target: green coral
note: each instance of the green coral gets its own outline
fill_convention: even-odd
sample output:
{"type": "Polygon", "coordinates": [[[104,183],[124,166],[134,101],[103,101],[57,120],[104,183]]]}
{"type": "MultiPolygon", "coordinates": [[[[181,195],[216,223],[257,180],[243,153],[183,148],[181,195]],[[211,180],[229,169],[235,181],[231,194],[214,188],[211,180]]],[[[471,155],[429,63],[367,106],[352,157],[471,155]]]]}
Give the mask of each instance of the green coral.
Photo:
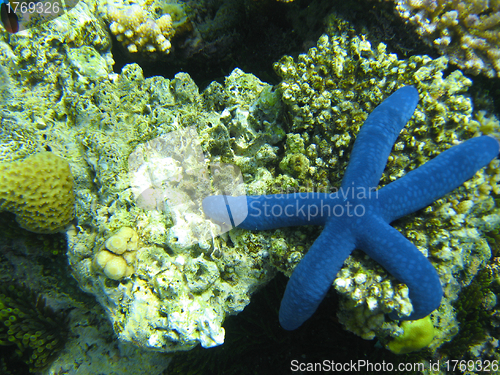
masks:
{"type": "Polygon", "coordinates": [[[24,239],[24,244],[30,253],[45,255],[50,254],[54,256],[66,254],[67,244],[66,239],[63,233],[46,234],[34,233],[20,227],[18,223],[15,220],[15,215],[8,212],[0,212],[0,237],[13,240],[21,238],[24,239]]]}
{"type": "Polygon", "coordinates": [[[54,312],[50,307],[46,306],[45,299],[22,286],[12,284],[8,285],[2,284],[0,288],[0,346],[16,346],[16,353],[29,365],[30,371],[37,371],[48,365],[50,361],[65,344],[67,332],[64,318],[54,312]]]}
{"type": "Polygon", "coordinates": [[[387,348],[397,354],[403,354],[421,350],[422,349],[430,344],[434,338],[435,332],[431,318],[428,316],[422,319],[413,321],[405,321],[401,323],[401,327],[403,328],[404,332],[401,336],[397,337],[387,344],[387,348]]]}
{"type": "MultiPolygon", "coordinates": [[[[418,89],[420,98],[415,114],[401,133],[390,156],[380,183],[383,186],[401,177],[457,143],[490,130],[497,122],[491,121],[485,126],[486,115],[474,117],[471,99],[465,94],[473,82],[458,70],[445,74],[449,61],[444,57],[436,59],[415,55],[407,59],[400,59],[394,54],[388,53],[386,45],[382,43],[374,46],[347,22],[334,14],[327,19],[327,33],[319,38],[317,45],[295,59],[287,55],[274,65],[275,71],[283,80],[279,85],[288,113],[288,137],[284,155],[279,167],[284,174],[269,180],[272,185],[286,176],[289,186],[307,186],[316,190],[338,186],[347,166],[351,149],[360,127],[370,112],[396,89],[405,85],[413,85],[418,89]],[[302,173],[305,163],[291,163],[293,133],[299,135],[309,162],[308,173],[302,173]]],[[[460,277],[466,286],[480,268],[484,267],[491,256],[490,249],[483,233],[498,229],[500,224],[498,207],[490,194],[498,189],[499,166],[494,162],[455,191],[422,210],[399,220],[393,224],[424,253],[438,270],[445,292],[436,327],[439,333],[431,344],[431,351],[452,337],[457,325],[450,304],[457,298],[460,290],[460,277]]],[[[366,338],[396,336],[399,329],[393,322],[384,322],[384,314],[391,310],[404,311],[411,305],[401,284],[390,277],[371,260],[355,254],[345,262],[333,286],[342,294],[340,320],[350,330],[366,338]],[[392,290],[392,298],[383,298],[384,290],[392,290]]],[[[288,247],[271,254],[272,265],[289,275],[304,253],[294,246],[296,234],[305,231],[301,228],[292,230],[282,229],[286,236],[288,247]]],[[[309,247],[306,239],[305,248],[309,247]]]]}
{"type": "Polygon", "coordinates": [[[458,299],[453,305],[457,313],[456,317],[460,325],[460,332],[454,337],[452,341],[442,346],[441,351],[448,354],[452,359],[461,359],[472,345],[478,343],[486,337],[486,330],[490,324],[491,310],[485,306],[488,297],[490,285],[493,279],[491,269],[485,268],[480,271],[469,285],[463,289],[458,299]]]}
{"type": "MultiPolygon", "coordinates": [[[[414,85],[422,95],[415,115],[402,133],[394,148],[396,156],[389,159],[388,167],[391,180],[400,177],[408,166],[414,169],[442,151],[452,146],[454,140],[460,137],[470,138],[478,123],[471,124],[472,105],[470,99],[460,94],[466,91],[472,82],[458,70],[443,78],[443,72],[447,67],[447,60],[443,58],[434,60],[427,56],[413,56],[407,60],[399,60],[396,55],[388,53],[386,45],[381,43],[374,47],[363,37],[355,36],[355,30],[345,21],[332,16],[329,20],[328,33],[320,37],[317,45],[298,57],[296,62],[289,56],[285,56],[274,65],[276,73],[283,79],[279,86],[282,92],[282,97],[290,112],[290,132],[310,134],[307,147],[312,143],[317,150],[318,158],[311,160],[311,165],[320,171],[329,166],[332,186],[339,183],[347,164],[350,148],[361,125],[374,108],[397,88],[406,85],[414,85]]],[[[389,182],[386,175],[383,184],[389,182]]]]}
{"type": "Polygon", "coordinates": [[[286,147],[286,154],[280,163],[280,169],[286,173],[297,178],[302,179],[308,174],[310,165],[309,159],[305,155],[304,143],[304,139],[298,134],[290,134],[287,136],[286,147]]]}

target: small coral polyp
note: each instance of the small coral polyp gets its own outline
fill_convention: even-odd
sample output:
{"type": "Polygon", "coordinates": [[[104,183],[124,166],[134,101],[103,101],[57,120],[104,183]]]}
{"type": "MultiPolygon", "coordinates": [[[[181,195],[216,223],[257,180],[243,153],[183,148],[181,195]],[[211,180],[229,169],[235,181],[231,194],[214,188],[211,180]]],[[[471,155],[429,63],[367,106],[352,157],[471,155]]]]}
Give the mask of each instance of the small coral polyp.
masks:
{"type": "Polygon", "coordinates": [[[109,4],[106,8],[107,17],[111,22],[109,27],[111,32],[116,36],[117,40],[123,44],[130,53],[149,53],[160,52],[165,54],[169,53],[171,46],[170,39],[174,33],[172,19],[169,14],[165,14],[157,19],[141,6],[136,4],[128,5],[109,4]]]}
{"type": "Polygon", "coordinates": [[[94,260],[97,269],[103,272],[105,276],[113,280],[120,280],[126,277],[130,277],[134,272],[134,264],[136,257],[136,251],[138,248],[138,236],[135,230],[129,227],[124,227],[105,241],[105,249],[101,250],[95,255],[94,260]]]}

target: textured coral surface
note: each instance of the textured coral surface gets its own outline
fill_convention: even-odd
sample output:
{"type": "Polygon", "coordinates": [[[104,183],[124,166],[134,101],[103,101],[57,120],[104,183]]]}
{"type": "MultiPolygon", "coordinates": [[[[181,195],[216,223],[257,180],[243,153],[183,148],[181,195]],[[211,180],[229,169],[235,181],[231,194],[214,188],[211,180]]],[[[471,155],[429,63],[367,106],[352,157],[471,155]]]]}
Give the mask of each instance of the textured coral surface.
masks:
{"type": "Polygon", "coordinates": [[[28,157],[24,160],[0,163],[0,210],[15,213],[17,221],[21,227],[36,233],[50,233],[62,230],[74,218],[74,202],[73,179],[68,162],[51,152],[43,152],[28,157]]]}
{"type": "Polygon", "coordinates": [[[109,2],[105,8],[110,24],[110,31],[116,36],[117,40],[123,44],[131,54],[140,52],[147,53],[151,53],[158,52],[168,54],[171,47],[170,39],[174,33],[171,15],[167,14],[162,15],[156,20],[153,15],[144,8],[136,4],[123,4],[116,2],[109,2]]]}
{"type": "Polygon", "coordinates": [[[414,25],[418,34],[426,41],[448,57],[455,64],[474,74],[484,73],[489,77],[500,77],[500,2],[496,1],[476,0],[395,0],[396,9],[399,15],[414,25]]]}
{"type": "MultiPolygon", "coordinates": [[[[384,43],[374,47],[363,37],[348,37],[350,26],[334,16],[330,16],[330,35],[321,36],[317,45],[294,60],[287,55],[275,64],[275,70],[284,79],[280,84],[283,100],[288,106],[291,115],[290,128],[294,136],[288,135],[284,161],[300,149],[306,149],[307,159],[295,164],[295,171],[280,166],[285,173],[280,179],[290,186],[303,186],[306,190],[338,186],[349,159],[349,152],[360,126],[374,107],[397,87],[410,84],[419,90],[420,102],[413,117],[398,138],[381,180],[382,186],[416,168],[459,141],[481,133],[480,129],[491,132],[485,120],[477,121],[473,118],[470,98],[463,94],[472,83],[458,69],[444,78],[443,71],[448,65],[445,57],[434,60],[427,56],[413,56],[406,60],[398,59],[396,55],[387,53],[384,43]]],[[[498,161],[493,161],[487,170],[479,173],[462,187],[422,211],[394,223],[434,264],[440,275],[446,297],[436,315],[435,321],[442,334],[437,334],[431,347],[439,346],[456,332],[457,323],[451,312],[450,304],[457,296],[461,286],[455,276],[457,271],[464,269],[465,275],[462,281],[468,283],[480,267],[485,265],[491,254],[483,233],[500,226],[500,215],[490,192],[499,190],[500,171],[498,161]]],[[[411,308],[407,288],[390,277],[368,257],[355,253],[346,262],[334,283],[336,290],[345,296],[338,316],[348,329],[367,339],[401,334],[402,330],[393,322],[385,322],[383,313],[393,310],[403,314],[411,308]]],[[[280,247],[278,252],[272,252],[275,266],[289,273],[302,257],[301,251],[291,249],[287,251],[280,247]]]]}

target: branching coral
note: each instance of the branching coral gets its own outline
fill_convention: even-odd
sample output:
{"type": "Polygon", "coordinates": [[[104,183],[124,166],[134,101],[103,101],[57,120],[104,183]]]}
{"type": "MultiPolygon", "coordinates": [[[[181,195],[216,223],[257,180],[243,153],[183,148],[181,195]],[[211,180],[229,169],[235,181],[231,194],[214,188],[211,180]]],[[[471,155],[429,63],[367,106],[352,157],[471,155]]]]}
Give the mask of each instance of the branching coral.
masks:
{"type": "Polygon", "coordinates": [[[109,1],[103,8],[105,14],[110,23],[109,27],[112,33],[127,49],[131,53],[140,53],[150,55],[156,53],[169,54],[171,47],[171,39],[175,32],[174,28],[179,18],[183,18],[184,15],[182,6],[175,4],[163,4],[151,2],[132,4],[116,1],[109,1]]]}
{"type": "Polygon", "coordinates": [[[473,74],[483,73],[490,77],[500,77],[500,1],[472,0],[396,0],[396,9],[400,16],[417,27],[417,33],[428,43],[438,48],[441,53],[446,55],[450,60],[473,74]]]}
{"type": "Polygon", "coordinates": [[[110,25],[111,32],[116,36],[118,41],[122,42],[130,53],[135,53],[141,50],[148,52],[152,52],[159,51],[165,53],[169,52],[171,45],[168,38],[173,34],[172,23],[170,16],[166,14],[156,21],[147,17],[147,15],[141,7],[137,5],[132,5],[124,9],[109,9],[108,15],[112,22],[110,25]]]}

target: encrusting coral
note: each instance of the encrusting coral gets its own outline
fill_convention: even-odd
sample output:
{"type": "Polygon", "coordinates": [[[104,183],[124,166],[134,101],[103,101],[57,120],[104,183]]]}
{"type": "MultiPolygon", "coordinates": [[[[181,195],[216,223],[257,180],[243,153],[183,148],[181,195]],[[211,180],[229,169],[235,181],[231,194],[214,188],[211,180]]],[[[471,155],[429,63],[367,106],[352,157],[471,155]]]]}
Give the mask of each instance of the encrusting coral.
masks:
{"type": "Polygon", "coordinates": [[[432,321],[429,315],[426,317],[418,320],[402,322],[401,326],[404,331],[402,335],[395,338],[386,345],[388,349],[397,354],[404,354],[420,350],[428,346],[434,338],[435,333],[432,321]]]}
{"type": "Polygon", "coordinates": [[[52,233],[62,230],[73,219],[75,199],[73,189],[73,180],[68,162],[51,152],[43,152],[29,156],[23,160],[0,163],[0,211],[8,211],[16,215],[16,219],[22,228],[38,233],[52,233]]]}
{"type": "MultiPolygon", "coordinates": [[[[77,187],[78,226],[68,231],[68,257],[73,274],[83,289],[93,294],[106,311],[120,340],[157,351],[169,352],[190,349],[199,344],[205,348],[223,344],[224,332],[222,324],[226,316],[240,312],[250,301],[250,295],[274,275],[267,256],[267,241],[258,238],[251,242],[240,238],[247,233],[231,235],[233,245],[227,246],[224,238],[214,237],[215,227],[193,203],[201,200],[203,191],[210,188],[203,152],[214,155],[214,161],[222,161],[219,152],[233,160],[234,153],[230,146],[229,130],[238,144],[238,163],[247,171],[266,162],[270,155],[268,143],[277,143],[285,135],[277,123],[277,113],[281,105],[278,94],[254,76],[236,69],[223,86],[215,82],[201,95],[194,81],[185,73],[177,74],[173,80],[156,77],[145,79],[139,65],[127,65],[115,80],[101,83],[94,94],[102,98],[96,101],[90,96],[80,96],[73,105],[86,107],[86,121],[91,123],[79,135],[84,145],[85,158],[79,158],[76,180],[86,182],[77,187]],[[124,250],[122,234],[127,236],[127,243],[132,244],[131,228],[138,234],[137,251],[124,250]],[[170,199],[172,194],[186,198],[184,206],[177,208],[170,199]],[[147,196],[149,186],[160,192],[170,186],[169,193],[147,196]],[[232,108],[226,111],[206,109],[214,102],[217,108],[232,108]],[[176,148],[165,142],[170,137],[177,138],[176,148]],[[256,164],[254,154],[260,150],[263,159],[256,164]],[[159,198],[158,205],[150,205],[150,198],[159,198]],[[134,257],[123,273],[129,255],[134,257]],[[81,172],[92,168],[92,176],[81,172]],[[131,273],[128,266],[133,266],[135,270],[131,273]],[[262,122],[270,129],[262,129],[262,122]]],[[[234,177],[221,172],[226,181],[232,181],[234,177]]]]}
{"type": "Polygon", "coordinates": [[[396,9],[400,16],[415,26],[418,35],[430,45],[435,47],[451,61],[472,74],[484,73],[489,77],[500,77],[500,1],[470,0],[395,0],[396,9]]]}

